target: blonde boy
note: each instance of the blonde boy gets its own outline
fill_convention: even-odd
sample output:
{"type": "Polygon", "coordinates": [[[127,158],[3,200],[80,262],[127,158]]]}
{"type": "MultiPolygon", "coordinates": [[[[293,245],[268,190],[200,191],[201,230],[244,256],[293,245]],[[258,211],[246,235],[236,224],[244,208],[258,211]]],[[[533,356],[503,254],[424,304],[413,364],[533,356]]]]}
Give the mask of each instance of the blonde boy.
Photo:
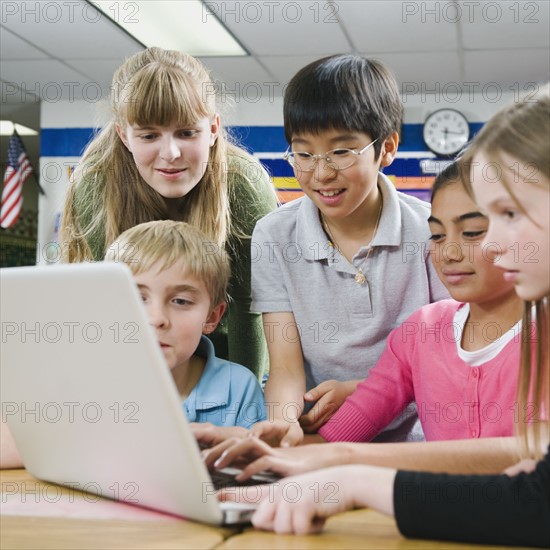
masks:
{"type": "Polygon", "coordinates": [[[241,365],[217,358],[212,343],[206,336],[215,330],[227,307],[226,294],[230,273],[229,260],[224,250],[211,241],[200,231],[187,223],[165,220],[140,224],[122,233],[108,250],[105,259],[125,263],[131,270],[142,297],[150,323],[153,327],[183,403],[183,407],[190,422],[209,422],[218,426],[249,428],[252,424],[266,418],[264,396],[257,380],[251,371],[241,365]]]}

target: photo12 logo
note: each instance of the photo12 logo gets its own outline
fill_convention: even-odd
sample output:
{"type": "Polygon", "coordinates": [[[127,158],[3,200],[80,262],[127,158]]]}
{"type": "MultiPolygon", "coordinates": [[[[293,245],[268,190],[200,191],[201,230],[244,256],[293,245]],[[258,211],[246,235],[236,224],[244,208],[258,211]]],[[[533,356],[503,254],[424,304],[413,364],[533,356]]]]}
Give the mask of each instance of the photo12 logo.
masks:
{"type": "Polygon", "coordinates": [[[464,101],[474,103],[481,100],[491,104],[500,102],[505,94],[513,94],[513,99],[516,103],[520,101],[527,103],[536,101],[536,97],[541,85],[535,82],[520,83],[516,82],[509,86],[505,87],[496,82],[455,81],[449,82],[435,82],[431,84],[424,82],[402,82],[401,87],[401,95],[403,103],[407,104],[411,97],[423,103],[431,102],[438,103],[448,103],[452,104],[464,101]]]}
{"type": "MultiPolygon", "coordinates": [[[[275,500],[276,494],[280,493],[282,499],[287,502],[296,503],[305,498],[316,503],[336,504],[340,501],[336,498],[339,491],[339,485],[334,482],[328,482],[322,485],[316,482],[307,487],[306,493],[310,494],[304,494],[304,489],[296,482],[289,481],[287,482],[275,482],[268,485],[240,487],[231,486],[223,488],[226,495],[233,494],[232,501],[250,504],[256,504],[263,500],[267,500],[272,504],[275,500]]],[[[213,483],[203,483],[202,498],[203,502],[207,502],[208,498],[217,498],[218,489],[214,487],[213,483]]]]}
{"type": "Polygon", "coordinates": [[[85,483],[67,481],[61,482],[63,486],[46,483],[25,481],[21,482],[11,481],[1,483],[2,504],[7,505],[15,499],[20,502],[25,504],[29,502],[40,503],[57,503],[61,501],[71,503],[82,501],[94,503],[104,498],[112,499],[133,504],[140,504],[137,496],[139,492],[139,485],[135,482],[114,482],[104,490],[99,483],[92,481],[85,483]]]}
{"type": "Polygon", "coordinates": [[[139,422],[138,414],[141,407],[135,402],[120,403],[116,402],[103,404],[93,401],[82,403],[74,401],[68,401],[60,403],[52,401],[43,403],[39,402],[34,403],[5,401],[1,404],[2,422],[9,421],[10,417],[24,424],[28,422],[52,424],[62,422],[72,424],[79,422],[95,424],[101,421],[128,424],[135,424],[139,422]]]}
{"type": "Polygon", "coordinates": [[[39,322],[18,322],[2,321],[1,326],[1,340],[4,345],[15,338],[19,343],[33,343],[38,344],[42,343],[55,344],[60,342],[72,344],[82,342],[93,344],[105,338],[114,343],[138,343],[139,325],[135,322],[129,322],[123,323],[115,322],[107,327],[102,327],[101,323],[92,321],[85,323],[74,321],[57,322],[53,321],[43,323],[39,322]]]}
{"type": "Polygon", "coordinates": [[[306,20],[316,23],[339,23],[338,15],[339,7],[336,2],[325,2],[265,1],[261,2],[253,1],[236,2],[224,1],[204,1],[203,6],[203,13],[202,22],[205,23],[212,19],[217,19],[226,24],[242,22],[252,24],[262,21],[268,23],[282,22],[295,23],[306,20]]]}
{"type": "Polygon", "coordinates": [[[93,0],[86,2],[75,0],[23,0],[16,1],[1,1],[0,6],[1,13],[0,20],[5,25],[16,21],[26,24],[55,24],[60,22],[75,23],[82,21],[86,23],[97,23],[106,16],[119,24],[139,23],[138,15],[140,10],[138,2],[126,1],[97,1],[93,0]]]}
{"type": "Polygon", "coordinates": [[[483,22],[493,24],[501,22],[535,24],[540,23],[538,16],[541,7],[537,2],[513,1],[468,1],[464,0],[460,2],[452,1],[442,2],[426,1],[422,2],[406,1],[402,3],[402,22],[406,23],[413,20],[419,20],[423,23],[429,22],[442,23],[440,22],[455,23],[461,22],[468,23],[483,22]]]}

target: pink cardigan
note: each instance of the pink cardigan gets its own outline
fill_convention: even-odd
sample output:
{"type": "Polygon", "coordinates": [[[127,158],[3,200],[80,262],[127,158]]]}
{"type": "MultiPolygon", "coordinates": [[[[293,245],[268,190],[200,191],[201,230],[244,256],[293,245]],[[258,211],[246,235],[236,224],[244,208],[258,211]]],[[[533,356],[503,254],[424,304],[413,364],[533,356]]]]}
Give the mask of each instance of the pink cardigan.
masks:
{"type": "Polygon", "coordinates": [[[451,300],[443,300],[423,307],[410,316],[403,324],[392,331],[388,337],[385,350],[370,374],[346,400],[333,417],[319,430],[319,434],[328,441],[370,441],[410,404],[415,401],[426,440],[442,440],[505,436],[514,435],[514,422],[529,421],[529,411],[520,410],[515,402],[520,359],[520,335],[511,340],[495,358],[477,367],[471,367],[458,357],[455,339],[459,327],[453,325],[453,315],[462,304],[451,300]]]}

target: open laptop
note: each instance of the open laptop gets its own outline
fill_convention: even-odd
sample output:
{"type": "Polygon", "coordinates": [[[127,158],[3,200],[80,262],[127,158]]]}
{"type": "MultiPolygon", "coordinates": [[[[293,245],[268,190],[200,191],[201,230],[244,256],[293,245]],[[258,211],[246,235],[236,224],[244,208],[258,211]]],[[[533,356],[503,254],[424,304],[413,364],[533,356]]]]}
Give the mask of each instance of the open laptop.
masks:
{"type": "MultiPolygon", "coordinates": [[[[219,503],[211,477],[201,458],[199,448],[187,421],[180,399],[128,267],[122,264],[101,262],[54,266],[9,268],[0,270],[1,306],[1,367],[0,396],[3,417],[11,430],[27,470],[37,478],[126,502],[213,524],[229,524],[247,522],[253,511],[253,505],[241,503],[219,503]]],[[[257,478],[258,482],[270,480],[257,478]]]]}

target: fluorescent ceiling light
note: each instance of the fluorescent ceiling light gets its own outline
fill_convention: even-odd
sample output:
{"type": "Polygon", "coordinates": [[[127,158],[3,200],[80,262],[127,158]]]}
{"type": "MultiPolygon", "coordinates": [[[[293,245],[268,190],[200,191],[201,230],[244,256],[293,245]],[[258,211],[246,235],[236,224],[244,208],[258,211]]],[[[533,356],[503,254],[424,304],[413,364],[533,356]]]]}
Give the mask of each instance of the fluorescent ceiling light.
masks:
{"type": "Polygon", "coordinates": [[[38,132],[32,129],[27,127],[13,122],[8,120],[0,120],[0,136],[11,136],[15,128],[19,135],[24,136],[34,136],[38,135],[38,132]]]}
{"type": "Polygon", "coordinates": [[[113,0],[88,0],[98,9],[147,47],[156,46],[180,51],[195,56],[243,56],[248,54],[232,35],[200,0],[141,0],[129,2],[113,2],[113,0]]]}

